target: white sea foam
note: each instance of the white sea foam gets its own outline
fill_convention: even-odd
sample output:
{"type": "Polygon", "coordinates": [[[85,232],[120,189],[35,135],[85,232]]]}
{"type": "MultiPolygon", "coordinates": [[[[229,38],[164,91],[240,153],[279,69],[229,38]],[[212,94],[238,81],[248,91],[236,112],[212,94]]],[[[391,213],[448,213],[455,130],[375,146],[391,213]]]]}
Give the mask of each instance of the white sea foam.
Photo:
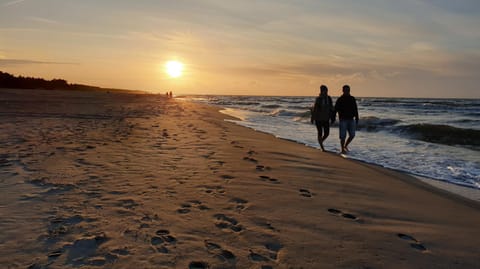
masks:
{"type": "MultiPolygon", "coordinates": [[[[477,137],[480,132],[480,119],[477,114],[480,109],[480,100],[436,99],[368,98],[358,98],[360,122],[356,137],[350,147],[349,157],[393,169],[454,184],[480,189],[480,146],[477,137]]],[[[223,112],[239,119],[235,123],[260,131],[273,134],[277,137],[292,140],[319,149],[315,125],[310,124],[309,111],[315,97],[266,97],[244,96],[216,96],[195,99],[211,104],[218,105],[226,108],[223,112]]],[[[329,138],[325,142],[325,148],[330,151],[339,152],[338,126],[336,123],[332,126],[329,138]]]]}

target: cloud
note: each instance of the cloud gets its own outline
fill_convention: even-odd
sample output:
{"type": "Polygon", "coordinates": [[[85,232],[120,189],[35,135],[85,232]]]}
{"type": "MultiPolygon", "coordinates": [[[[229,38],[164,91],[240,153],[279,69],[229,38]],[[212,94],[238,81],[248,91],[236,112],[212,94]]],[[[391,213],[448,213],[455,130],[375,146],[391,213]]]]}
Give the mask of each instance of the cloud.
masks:
{"type": "Polygon", "coordinates": [[[43,23],[52,24],[58,24],[59,22],[54,20],[38,17],[30,16],[32,17],[27,17],[27,19],[31,20],[31,21],[43,23]]]}
{"type": "MultiPolygon", "coordinates": [[[[375,62],[363,63],[339,62],[335,63],[327,62],[323,63],[307,62],[299,62],[291,64],[268,64],[246,65],[235,67],[213,70],[211,71],[254,77],[273,78],[278,77],[303,79],[310,78],[327,80],[334,78],[341,80],[374,81],[389,81],[393,79],[402,79],[407,80],[411,78],[436,79],[458,79],[462,78],[469,79],[475,78],[480,68],[480,56],[470,55],[466,57],[459,56],[450,58],[441,59],[437,65],[407,64],[399,62],[375,62]]],[[[420,48],[424,50],[424,44],[421,44],[420,48]]]]}
{"type": "Polygon", "coordinates": [[[11,1],[3,4],[3,6],[10,6],[18,4],[23,2],[27,0],[13,0],[15,1],[11,1]]]}
{"type": "Polygon", "coordinates": [[[35,64],[39,65],[76,65],[79,63],[59,62],[39,61],[35,60],[19,59],[0,59],[0,66],[22,65],[31,65],[35,64]]]}
{"type": "Polygon", "coordinates": [[[480,4],[478,0],[457,0],[453,1],[449,0],[421,0],[421,2],[423,2],[428,5],[437,7],[444,10],[451,12],[462,14],[479,14],[480,12],[480,4]]]}

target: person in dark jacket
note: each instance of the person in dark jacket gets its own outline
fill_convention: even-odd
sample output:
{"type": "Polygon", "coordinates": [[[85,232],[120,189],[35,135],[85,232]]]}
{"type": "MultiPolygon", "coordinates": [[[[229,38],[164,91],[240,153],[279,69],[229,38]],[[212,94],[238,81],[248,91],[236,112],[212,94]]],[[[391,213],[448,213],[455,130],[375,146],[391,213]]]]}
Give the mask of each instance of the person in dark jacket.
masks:
{"type": "Polygon", "coordinates": [[[311,124],[316,123],[318,140],[322,151],[325,151],[323,143],[329,135],[330,127],[329,120],[332,124],[335,120],[335,114],[332,100],[330,96],[328,96],[328,88],[324,85],[320,85],[320,95],[316,98],[315,103],[311,111],[311,124]]]}
{"type": "Polygon", "coordinates": [[[359,118],[357,105],[356,100],[353,96],[350,95],[350,85],[343,85],[343,95],[337,99],[335,106],[335,113],[338,113],[339,117],[339,133],[341,148],[341,153],[346,153],[349,151],[348,146],[351,142],[355,136],[355,131],[358,124],[359,118]],[[348,138],[346,141],[346,134],[348,131],[348,138]]]}

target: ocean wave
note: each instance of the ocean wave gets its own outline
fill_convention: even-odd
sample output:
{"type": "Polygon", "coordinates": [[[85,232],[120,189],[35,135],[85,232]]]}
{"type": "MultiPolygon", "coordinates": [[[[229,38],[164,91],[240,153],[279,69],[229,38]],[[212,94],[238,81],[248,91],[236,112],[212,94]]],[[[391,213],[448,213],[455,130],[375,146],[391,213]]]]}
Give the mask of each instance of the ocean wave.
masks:
{"type": "Polygon", "coordinates": [[[260,106],[263,108],[272,108],[270,109],[280,108],[281,106],[282,105],[274,104],[268,104],[260,106]]]}
{"type": "Polygon", "coordinates": [[[257,102],[247,101],[237,101],[221,100],[216,101],[214,104],[222,106],[238,106],[236,107],[245,106],[258,106],[262,103],[257,102]]]}
{"type": "MultiPolygon", "coordinates": [[[[289,109],[302,110],[309,110],[310,106],[306,105],[302,105],[298,106],[294,105],[292,106],[288,106],[289,109]]],[[[312,104],[313,106],[313,103],[312,104]]]]}
{"type": "Polygon", "coordinates": [[[468,129],[459,128],[447,125],[423,124],[415,124],[399,127],[399,131],[405,132],[410,135],[414,138],[420,140],[439,144],[452,145],[461,145],[472,146],[476,147],[480,146],[480,130],[468,129]]]}
{"type": "Polygon", "coordinates": [[[476,111],[472,112],[469,112],[465,113],[465,116],[479,117],[480,116],[480,112],[475,112],[476,111]]]}
{"type": "Polygon", "coordinates": [[[388,126],[392,126],[402,121],[395,119],[384,118],[380,118],[371,116],[369,117],[360,118],[359,125],[356,127],[361,130],[372,131],[377,131],[384,128],[388,126]]]}
{"type": "Polygon", "coordinates": [[[284,109],[277,109],[270,112],[269,115],[274,117],[278,116],[287,117],[309,117],[310,115],[310,111],[300,111],[302,112],[292,110],[284,109]]]}
{"type": "Polygon", "coordinates": [[[401,107],[411,109],[425,110],[426,109],[433,110],[460,111],[460,112],[465,111],[465,112],[470,110],[477,111],[480,107],[480,105],[477,99],[415,99],[407,98],[403,99],[401,98],[397,99],[385,98],[359,98],[359,103],[363,106],[368,107],[372,106],[375,107],[379,107],[385,106],[390,107],[392,106],[397,107],[401,107]]]}

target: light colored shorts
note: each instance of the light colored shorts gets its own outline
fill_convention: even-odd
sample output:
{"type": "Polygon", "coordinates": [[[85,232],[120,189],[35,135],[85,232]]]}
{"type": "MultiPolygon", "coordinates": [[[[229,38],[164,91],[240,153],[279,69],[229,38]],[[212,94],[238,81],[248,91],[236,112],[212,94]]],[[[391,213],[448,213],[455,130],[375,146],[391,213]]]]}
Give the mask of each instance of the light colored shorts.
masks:
{"type": "Polygon", "coordinates": [[[353,120],[340,120],[339,123],[339,136],[341,140],[344,140],[346,138],[346,134],[348,130],[349,137],[353,138],[355,135],[356,125],[355,120],[351,119],[353,120]]]}

